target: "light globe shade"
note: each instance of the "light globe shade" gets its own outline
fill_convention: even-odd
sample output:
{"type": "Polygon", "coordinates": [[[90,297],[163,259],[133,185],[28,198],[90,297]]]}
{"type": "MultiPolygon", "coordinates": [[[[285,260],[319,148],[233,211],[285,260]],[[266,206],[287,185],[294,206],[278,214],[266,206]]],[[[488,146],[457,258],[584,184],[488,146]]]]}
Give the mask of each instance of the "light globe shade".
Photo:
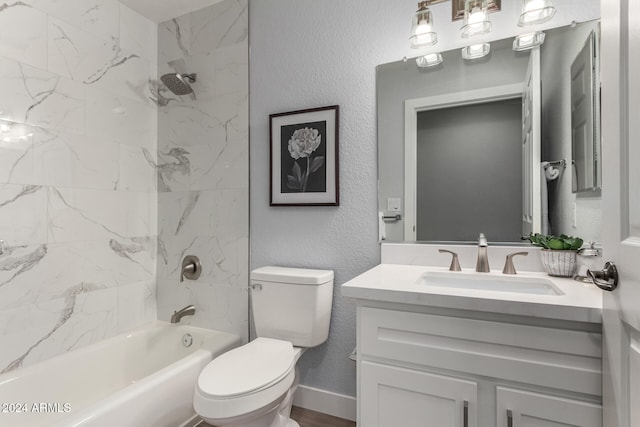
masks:
{"type": "Polygon", "coordinates": [[[432,13],[427,6],[427,1],[418,2],[418,9],[414,15],[412,22],[410,41],[411,48],[421,48],[431,46],[437,43],[437,35],[434,30],[432,13]]]}
{"type": "Polygon", "coordinates": [[[515,37],[512,47],[514,51],[522,51],[534,48],[543,44],[545,39],[545,33],[540,31],[537,32],[529,33],[519,35],[515,37]]]}
{"type": "Polygon", "coordinates": [[[425,55],[416,58],[416,63],[418,67],[422,68],[426,68],[435,66],[441,64],[443,61],[442,55],[439,53],[433,53],[425,55]]]}
{"type": "Polygon", "coordinates": [[[519,19],[518,24],[520,26],[537,25],[548,21],[552,19],[556,12],[556,8],[552,5],[552,0],[523,0],[522,9],[519,19]]]}
{"type": "Polygon", "coordinates": [[[463,27],[461,29],[461,36],[465,38],[471,37],[488,33],[491,31],[492,25],[488,18],[488,0],[466,0],[465,2],[463,27]]]}
{"type": "Polygon", "coordinates": [[[481,58],[489,54],[490,52],[490,43],[480,43],[478,44],[471,45],[462,49],[462,58],[466,60],[471,60],[481,58]]]}

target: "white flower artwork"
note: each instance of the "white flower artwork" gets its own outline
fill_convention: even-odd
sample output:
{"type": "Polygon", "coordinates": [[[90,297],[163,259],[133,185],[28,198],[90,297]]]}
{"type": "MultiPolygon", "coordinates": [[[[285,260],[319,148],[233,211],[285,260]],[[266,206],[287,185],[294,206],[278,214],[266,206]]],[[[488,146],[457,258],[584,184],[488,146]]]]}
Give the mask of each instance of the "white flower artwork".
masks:
{"type": "Polygon", "coordinates": [[[339,115],[339,105],[271,114],[269,118],[271,154],[270,181],[270,206],[339,206],[338,139],[339,115]]]}
{"type": "Polygon", "coordinates": [[[324,156],[318,156],[312,157],[312,153],[320,146],[322,140],[322,136],[317,129],[306,127],[304,128],[295,130],[288,142],[288,149],[291,156],[295,161],[292,170],[292,174],[287,175],[287,185],[289,189],[305,192],[307,189],[307,185],[310,175],[322,167],[324,163],[324,156]],[[304,174],[300,165],[296,160],[306,158],[306,168],[304,174]]]}

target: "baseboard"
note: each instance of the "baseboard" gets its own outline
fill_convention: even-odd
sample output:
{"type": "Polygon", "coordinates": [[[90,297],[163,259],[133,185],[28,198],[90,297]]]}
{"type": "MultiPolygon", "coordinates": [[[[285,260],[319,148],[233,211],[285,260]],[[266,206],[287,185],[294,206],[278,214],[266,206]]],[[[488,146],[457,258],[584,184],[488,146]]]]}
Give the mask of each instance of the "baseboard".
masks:
{"type": "Polygon", "coordinates": [[[355,397],[340,394],[307,386],[299,385],[295,393],[293,403],[296,406],[352,421],[356,421],[357,406],[355,397]]]}

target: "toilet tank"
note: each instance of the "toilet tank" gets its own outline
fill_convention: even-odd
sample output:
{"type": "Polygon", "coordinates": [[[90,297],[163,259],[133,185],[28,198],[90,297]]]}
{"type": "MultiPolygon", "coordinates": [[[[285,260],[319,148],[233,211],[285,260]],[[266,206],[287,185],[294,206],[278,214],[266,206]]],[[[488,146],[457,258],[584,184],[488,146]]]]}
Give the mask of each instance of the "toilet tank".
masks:
{"type": "Polygon", "coordinates": [[[328,336],[331,313],[333,290],[333,271],[269,266],[256,269],[251,272],[251,301],[253,320],[257,336],[279,339],[291,342],[294,346],[303,347],[313,347],[325,342],[328,336]]]}

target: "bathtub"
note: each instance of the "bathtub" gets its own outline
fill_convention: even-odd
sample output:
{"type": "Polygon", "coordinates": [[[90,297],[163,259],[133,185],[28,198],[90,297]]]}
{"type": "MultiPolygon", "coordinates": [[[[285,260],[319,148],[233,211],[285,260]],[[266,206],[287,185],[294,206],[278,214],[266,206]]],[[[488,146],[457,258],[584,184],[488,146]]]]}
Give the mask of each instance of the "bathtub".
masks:
{"type": "Polygon", "coordinates": [[[60,427],[175,427],[192,422],[195,418],[192,402],[197,377],[206,364],[218,355],[242,344],[238,335],[157,321],[132,331],[24,368],[0,375],[0,427],[33,427],[37,426],[60,427]],[[192,344],[186,348],[182,340],[190,341],[186,333],[192,337],[192,344]]]}

